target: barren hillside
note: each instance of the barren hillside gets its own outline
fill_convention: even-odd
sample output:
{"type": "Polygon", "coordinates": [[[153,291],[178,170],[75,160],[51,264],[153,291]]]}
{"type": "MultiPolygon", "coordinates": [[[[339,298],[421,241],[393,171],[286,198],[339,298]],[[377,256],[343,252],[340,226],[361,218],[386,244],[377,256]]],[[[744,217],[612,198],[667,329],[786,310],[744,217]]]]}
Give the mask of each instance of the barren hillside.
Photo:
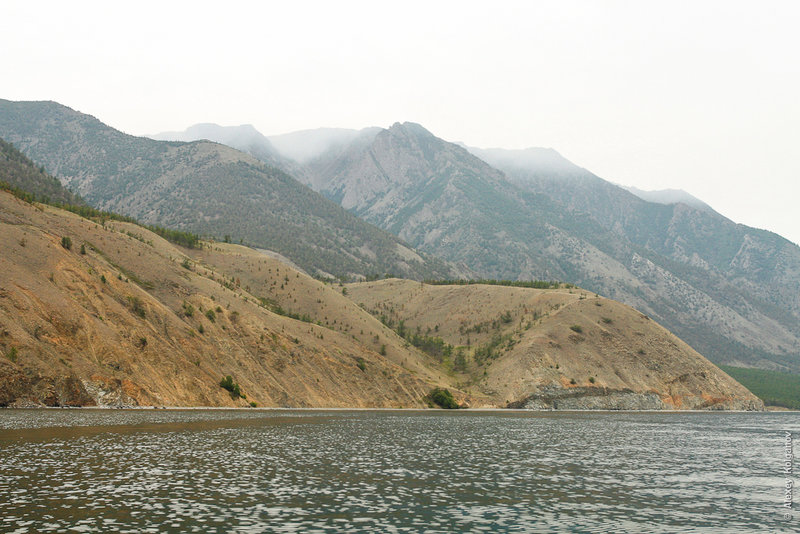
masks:
{"type": "MultiPolygon", "coordinates": [[[[403,349],[401,344],[391,345],[391,360],[380,355],[371,343],[362,343],[349,334],[274,313],[215,266],[214,255],[222,257],[244,247],[214,245],[193,260],[181,249],[137,225],[111,221],[101,224],[49,206],[26,203],[4,192],[0,194],[0,350],[7,357],[0,358],[0,405],[16,404],[79,405],[193,405],[234,406],[254,402],[261,406],[422,406],[422,398],[433,386],[416,351],[403,349]],[[231,375],[247,398],[236,399],[218,384],[225,375],[231,375]]],[[[261,279],[264,284],[302,277],[308,292],[329,292],[322,284],[286,268],[274,268],[261,279]]]]}
{"type": "Polygon", "coordinates": [[[675,336],[633,308],[577,288],[539,289],[482,285],[429,285],[400,279],[347,285],[351,299],[388,323],[403,329],[411,340],[416,334],[418,343],[437,338],[450,347],[448,355],[442,357],[443,367],[451,370],[454,379],[463,389],[473,392],[477,405],[505,405],[544,408],[745,409],[761,408],[761,402],[735,381],[675,336]]]}

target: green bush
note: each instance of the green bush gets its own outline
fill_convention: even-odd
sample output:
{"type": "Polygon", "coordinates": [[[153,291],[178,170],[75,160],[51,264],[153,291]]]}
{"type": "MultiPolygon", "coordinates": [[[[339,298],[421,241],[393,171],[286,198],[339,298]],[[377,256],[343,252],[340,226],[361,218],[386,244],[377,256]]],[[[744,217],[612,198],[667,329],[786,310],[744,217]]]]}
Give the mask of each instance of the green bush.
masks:
{"type": "Polygon", "coordinates": [[[573,331],[577,333],[582,333],[583,331],[581,326],[579,325],[573,325],[569,328],[573,331]]]}
{"type": "Polygon", "coordinates": [[[139,316],[141,318],[145,318],[146,313],[144,306],[142,302],[138,297],[134,296],[128,296],[127,298],[132,312],[139,316]]]}
{"type": "Polygon", "coordinates": [[[64,236],[61,241],[61,246],[65,249],[70,250],[72,246],[72,241],[70,237],[64,236]]]}
{"type": "Polygon", "coordinates": [[[241,391],[239,384],[234,382],[231,375],[227,375],[220,381],[219,385],[224,389],[230,392],[232,398],[236,399],[240,397],[244,397],[241,391]]]}
{"type": "Polygon", "coordinates": [[[356,364],[358,368],[362,371],[366,371],[366,362],[364,358],[359,356],[356,360],[356,364]]]}
{"type": "Polygon", "coordinates": [[[205,314],[206,316],[210,322],[214,323],[216,318],[215,312],[212,310],[210,309],[205,312],[205,314]]]}
{"type": "Polygon", "coordinates": [[[432,403],[442,408],[449,409],[457,409],[460,407],[449,390],[437,387],[429,393],[428,400],[432,403]]]}

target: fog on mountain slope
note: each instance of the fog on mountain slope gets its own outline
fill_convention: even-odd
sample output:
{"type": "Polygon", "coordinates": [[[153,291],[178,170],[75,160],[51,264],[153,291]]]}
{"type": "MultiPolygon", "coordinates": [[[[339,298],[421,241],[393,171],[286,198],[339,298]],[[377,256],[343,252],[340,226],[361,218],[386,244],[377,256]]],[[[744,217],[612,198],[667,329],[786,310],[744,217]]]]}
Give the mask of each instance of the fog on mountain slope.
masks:
{"type": "Polygon", "coordinates": [[[335,128],[324,128],[305,130],[270,136],[269,139],[280,153],[300,163],[305,164],[325,153],[340,150],[360,137],[368,137],[377,133],[381,128],[373,127],[358,130],[335,128]]]}
{"type": "Polygon", "coordinates": [[[647,191],[631,186],[620,186],[646,201],[662,204],[673,204],[682,203],[697,209],[709,211],[714,210],[706,203],[683,190],[670,189],[647,191]]]}

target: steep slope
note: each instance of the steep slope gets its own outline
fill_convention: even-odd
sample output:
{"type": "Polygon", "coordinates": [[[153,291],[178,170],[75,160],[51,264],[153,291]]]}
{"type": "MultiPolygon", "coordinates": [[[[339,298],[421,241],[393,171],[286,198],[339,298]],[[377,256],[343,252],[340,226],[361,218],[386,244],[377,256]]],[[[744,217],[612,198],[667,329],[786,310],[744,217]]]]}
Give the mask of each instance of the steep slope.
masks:
{"type": "MultiPolygon", "coordinates": [[[[49,206],[27,203],[0,191],[0,321],[0,405],[46,404],[51,405],[247,405],[247,401],[267,406],[421,406],[423,396],[438,382],[424,357],[393,339],[392,335],[372,326],[390,347],[388,358],[373,350],[371,340],[362,342],[351,335],[275,313],[254,295],[237,286],[234,277],[213,267],[211,260],[248,253],[243,246],[216,243],[201,252],[178,248],[138,225],[115,221],[91,221],[49,206]],[[248,399],[235,399],[218,384],[225,375],[232,375],[248,399]],[[193,262],[185,252],[198,256],[193,262]]],[[[288,278],[305,293],[321,294],[331,289],[284,266],[279,272],[265,269],[256,276],[263,287],[288,278]]],[[[343,312],[353,324],[360,319],[343,312]]]]}
{"type": "Polygon", "coordinates": [[[162,142],[126,135],[107,126],[93,118],[52,102],[13,102],[0,100],[0,134],[95,206],[133,216],[142,221],[219,237],[229,235],[234,240],[270,249],[286,256],[312,274],[348,277],[360,275],[394,273],[413,278],[440,276],[449,272],[450,268],[439,262],[413,253],[394,236],[365,223],[296,181],[292,177],[234,149],[211,142],[162,142]]]}
{"type": "Polygon", "coordinates": [[[650,303],[652,313],[702,352],[718,360],[773,367],[770,363],[796,371],[800,370],[800,247],[773,233],[737,224],[714,211],[704,203],[679,196],[682,202],[668,204],[662,193],[658,202],[649,202],[563,159],[556,164],[541,157],[542,149],[510,150],[469,149],[506,174],[511,181],[530,192],[547,195],[572,213],[589,216],[615,235],[647,251],[652,264],[644,263],[638,274],[652,286],[658,287],[662,303],[650,303]],[[669,301],[682,303],[683,309],[666,310],[665,306],[669,301]],[[694,288],[699,296],[689,297],[685,284],[694,288]],[[676,280],[686,282],[678,288],[676,280]]]}
{"type": "Polygon", "coordinates": [[[762,403],[735,381],[676,337],[636,310],[577,288],[537,289],[480,285],[432,285],[400,280],[384,280],[347,285],[351,298],[389,323],[399,325],[413,340],[415,335],[438,337],[452,348],[444,359],[445,367],[452,366],[454,375],[463,387],[484,394],[483,402],[530,408],[595,409],[762,409],[762,403]]]}
{"type": "Polygon", "coordinates": [[[48,206],[30,204],[0,191],[0,309],[0,405],[179,405],[246,406],[250,401],[262,406],[422,406],[424,396],[436,385],[455,389],[457,397],[474,406],[520,406],[526,407],[758,409],[760,403],[637,312],[600,298],[604,312],[614,318],[613,344],[604,345],[602,333],[594,335],[595,305],[587,308],[579,293],[479,286],[447,288],[395,280],[340,287],[325,285],[259,252],[233,244],[209,243],[202,249],[180,249],[136,224],[108,220],[97,222],[48,206]],[[408,327],[430,328],[454,343],[461,332],[472,337],[471,345],[495,348],[470,352],[467,372],[452,373],[449,360],[420,353],[411,343],[385,327],[356,303],[368,309],[383,306],[390,316],[407,317],[408,327]],[[236,398],[219,386],[222,376],[231,375],[247,398],[236,398]],[[651,364],[630,362],[632,347],[643,347],[654,354],[651,364]],[[584,324],[585,340],[561,339],[571,335],[565,324],[584,324]],[[499,314],[503,347],[494,343],[493,314],[499,314]],[[563,385],[562,377],[595,377],[594,382],[563,385]],[[562,373],[554,375],[547,357],[561,363],[562,373]],[[547,354],[533,351],[546,338],[555,344],[545,347],[547,354]],[[422,288],[435,296],[431,299],[413,300],[422,288]],[[602,369],[613,364],[616,379],[602,369]],[[506,338],[509,324],[518,338],[506,338]],[[576,355],[567,341],[581,346],[576,355]],[[623,360],[620,347],[629,347],[623,360]]]}
{"type": "Polygon", "coordinates": [[[10,143],[0,138],[0,180],[11,187],[26,191],[38,199],[50,202],[73,204],[83,204],[82,200],[76,195],[62,186],[57,179],[47,174],[42,167],[37,167],[23,154],[10,143]]]}
{"type": "Polygon", "coordinates": [[[323,193],[366,220],[392,232],[419,249],[456,263],[480,277],[515,279],[556,279],[572,282],[640,309],[672,330],[715,361],[800,370],[800,315],[797,311],[800,264],[790,243],[771,240],[754,230],[719,221],[716,213],[675,205],[650,204],[572,164],[552,150],[490,151],[496,165],[503,165],[513,180],[460,146],[440,140],[418,125],[406,123],[379,132],[370,143],[354,144],[316,172],[320,177],[314,182],[323,193]],[[738,256],[735,262],[747,264],[748,276],[721,267],[738,256]]]}

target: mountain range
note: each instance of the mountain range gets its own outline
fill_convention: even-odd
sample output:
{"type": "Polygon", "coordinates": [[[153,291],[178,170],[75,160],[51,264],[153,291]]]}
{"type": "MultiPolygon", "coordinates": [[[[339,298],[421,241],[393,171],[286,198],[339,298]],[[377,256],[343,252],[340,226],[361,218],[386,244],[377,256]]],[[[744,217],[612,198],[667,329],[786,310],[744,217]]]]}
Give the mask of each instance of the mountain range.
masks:
{"type": "Polygon", "coordinates": [[[257,249],[229,243],[174,239],[181,234],[162,232],[170,241],[125,217],[59,201],[59,207],[33,200],[54,186],[52,179],[10,145],[0,165],[0,342],[0,406],[163,406],[424,407],[442,387],[451,389],[457,403],[478,407],[674,409],[763,409],[763,404],[747,390],[669,332],[636,310],[569,285],[548,283],[540,288],[482,284],[432,285],[409,280],[389,279],[344,285],[324,283],[257,249]],[[25,166],[23,188],[8,184],[7,177],[18,176],[25,166]]]}
{"type": "MultiPolygon", "coordinates": [[[[387,129],[342,130],[320,129],[263,138],[271,147],[305,168],[297,178],[367,221],[391,232],[418,249],[451,262],[475,276],[489,278],[566,280],[632,305],[653,316],[716,362],[800,371],[800,248],[776,234],[734,223],[691,195],[678,191],[647,192],[626,190],[568,161],[553,149],[535,148],[523,150],[483,149],[445,142],[415,123],[398,123],[387,129]]],[[[232,127],[229,132],[248,128],[232,127]]]]}
{"type": "Polygon", "coordinates": [[[322,197],[284,172],[240,151],[215,142],[165,142],[127,135],[103,124],[94,118],[53,102],[14,102],[0,99],[0,137],[11,143],[95,207],[118,212],[144,222],[231,240],[270,250],[289,258],[313,276],[349,278],[360,274],[381,275],[389,273],[414,278],[438,277],[452,273],[451,267],[436,259],[421,256],[391,234],[365,223],[336,204],[322,197]]]}
{"type": "Polygon", "coordinates": [[[652,203],[569,162],[552,149],[504,150],[471,148],[439,139],[420,125],[409,123],[361,130],[321,129],[267,137],[248,126],[225,128],[210,124],[161,136],[176,141],[157,141],[124,135],[94,119],[54,103],[21,103],[0,101],[0,134],[97,207],[113,209],[144,221],[220,237],[231,234],[233,240],[278,252],[311,274],[355,279],[393,273],[412,278],[485,278],[519,280],[561,280],[631,305],[661,323],[715,362],[800,371],[800,248],[775,234],[733,223],[704,204],[671,203],[662,195],[652,203]],[[245,154],[212,141],[230,143],[245,154]],[[199,135],[211,141],[187,141],[199,135]]]}

